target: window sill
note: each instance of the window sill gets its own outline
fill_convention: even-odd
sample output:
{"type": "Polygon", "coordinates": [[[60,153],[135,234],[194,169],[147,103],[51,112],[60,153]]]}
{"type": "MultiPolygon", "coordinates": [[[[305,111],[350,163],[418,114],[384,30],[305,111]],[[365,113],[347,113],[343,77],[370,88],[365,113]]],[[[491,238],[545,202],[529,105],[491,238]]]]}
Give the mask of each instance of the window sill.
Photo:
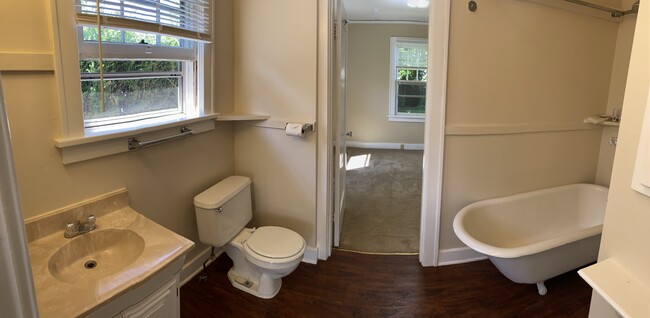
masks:
{"type": "Polygon", "coordinates": [[[213,130],[215,125],[214,119],[218,117],[218,114],[209,114],[193,118],[179,117],[168,117],[163,120],[159,119],[151,120],[140,122],[136,125],[130,123],[112,126],[108,129],[104,127],[98,127],[86,129],[83,136],[66,138],[59,138],[54,140],[56,147],[60,149],[63,163],[66,164],[83,161],[129,151],[128,146],[128,139],[136,136],[142,140],[148,140],[165,137],[171,135],[177,134],[180,127],[185,126],[191,129],[193,134],[196,134],[213,130]]]}
{"type": "Polygon", "coordinates": [[[424,123],[425,121],[425,117],[423,116],[414,116],[394,115],[388,115],[388,121],[395,122],[407,122],[420,123],[424,123]]]}

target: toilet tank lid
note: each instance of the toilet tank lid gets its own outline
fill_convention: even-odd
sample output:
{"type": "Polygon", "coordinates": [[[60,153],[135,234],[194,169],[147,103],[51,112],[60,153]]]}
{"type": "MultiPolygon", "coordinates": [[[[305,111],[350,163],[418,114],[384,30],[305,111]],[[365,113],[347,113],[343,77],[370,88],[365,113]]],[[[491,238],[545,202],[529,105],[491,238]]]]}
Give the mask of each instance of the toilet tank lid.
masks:
{"type": "Polygon", "coordinates": [[[230,176],[194,197],[194,206],[205,209],[215,209],[222,206],[226,202],[236,195],[247,186],[251,183],[250,179],[248,177],[240,176],[230,176]]]}

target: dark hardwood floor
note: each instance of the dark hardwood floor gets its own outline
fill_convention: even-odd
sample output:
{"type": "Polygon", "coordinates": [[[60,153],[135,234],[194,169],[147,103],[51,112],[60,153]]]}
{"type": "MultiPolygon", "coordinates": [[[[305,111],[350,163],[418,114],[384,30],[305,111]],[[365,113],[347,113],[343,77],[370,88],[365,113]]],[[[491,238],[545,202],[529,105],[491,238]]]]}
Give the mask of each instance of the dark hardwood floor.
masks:
{"type": "Polygon", "coordinates": [[[283,279],[283,285],[278,295],[270,300],[260,299],[234,288],[225,277],[232,263],[225,253],[208,267],[209,277],[208,282],[200,282],[195,278],[181,288],[181,317],[587,317],[591,293],[591,289],[574,271],[547,281],[548,295],[539,296],[535,285],[526,285],[513,283],[500,274],[496,268],[488,261],[439,267],[421,267],[416,256],[393,256],[365,255],[335,250],[331,258],[313,265],[301,263],[295,272],[283,279]]]}

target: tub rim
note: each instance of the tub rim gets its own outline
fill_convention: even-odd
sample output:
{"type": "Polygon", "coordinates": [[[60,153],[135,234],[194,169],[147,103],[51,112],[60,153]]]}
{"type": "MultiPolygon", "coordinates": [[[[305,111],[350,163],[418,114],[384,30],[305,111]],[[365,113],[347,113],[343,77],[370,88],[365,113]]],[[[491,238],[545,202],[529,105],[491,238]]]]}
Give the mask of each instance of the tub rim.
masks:
{"type": "Polygon", "coordinates": [[[602,224],[582,229],[569,233],[531,244],[518,247],[507,248],[494,246],[483,242],[476,239],[467,232],[463,226],[463,222],[466,214],[472,209],[480,206],[533,196],[563,190],[569,188],[591,188],[597,191],[608,191],[609,188],[599,185],[584,183],[571,184],[521,193],[478,201],[470,204],[461,209],[454,218],[453,224],[453,228],[456,235],[464,244],[476,251],[489,256],[504,258],[515,258],[538,253],[582,239],[601,234],[603,226],[602,224]]]}

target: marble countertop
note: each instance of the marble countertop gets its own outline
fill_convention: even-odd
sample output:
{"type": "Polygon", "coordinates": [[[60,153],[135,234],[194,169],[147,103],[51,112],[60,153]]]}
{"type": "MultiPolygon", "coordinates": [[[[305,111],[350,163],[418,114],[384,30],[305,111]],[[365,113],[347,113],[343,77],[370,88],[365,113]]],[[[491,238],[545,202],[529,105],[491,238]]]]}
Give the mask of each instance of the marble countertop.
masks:
{"type": "Polygon", "coordinates": [[[35,219],[27,220],[25,224],[29,243],[29,249],[40,317],[72,317],[86,314],[108,301],[115,298],[140,285],[150,276],[159,272],[174,261],[183,256],[194,246],[193,242],[157,224],[129,207],[126,189],[122,189],[96,199],[61,209],[35,219]],[[138,234],[144,241],[144,249],[137,259],[120,271],[107,277],[95,278],[90,275],[73,283],[64,281],[54,277],[48,264],[50,258],[59,248],[72,240],[79,239],[86,234],[70,239],[64,238],[63,230],[66,223],[74,220],[85,219],[90,213],[97,217],[95,231],[106,229],[128,229],[138,234]]]}

